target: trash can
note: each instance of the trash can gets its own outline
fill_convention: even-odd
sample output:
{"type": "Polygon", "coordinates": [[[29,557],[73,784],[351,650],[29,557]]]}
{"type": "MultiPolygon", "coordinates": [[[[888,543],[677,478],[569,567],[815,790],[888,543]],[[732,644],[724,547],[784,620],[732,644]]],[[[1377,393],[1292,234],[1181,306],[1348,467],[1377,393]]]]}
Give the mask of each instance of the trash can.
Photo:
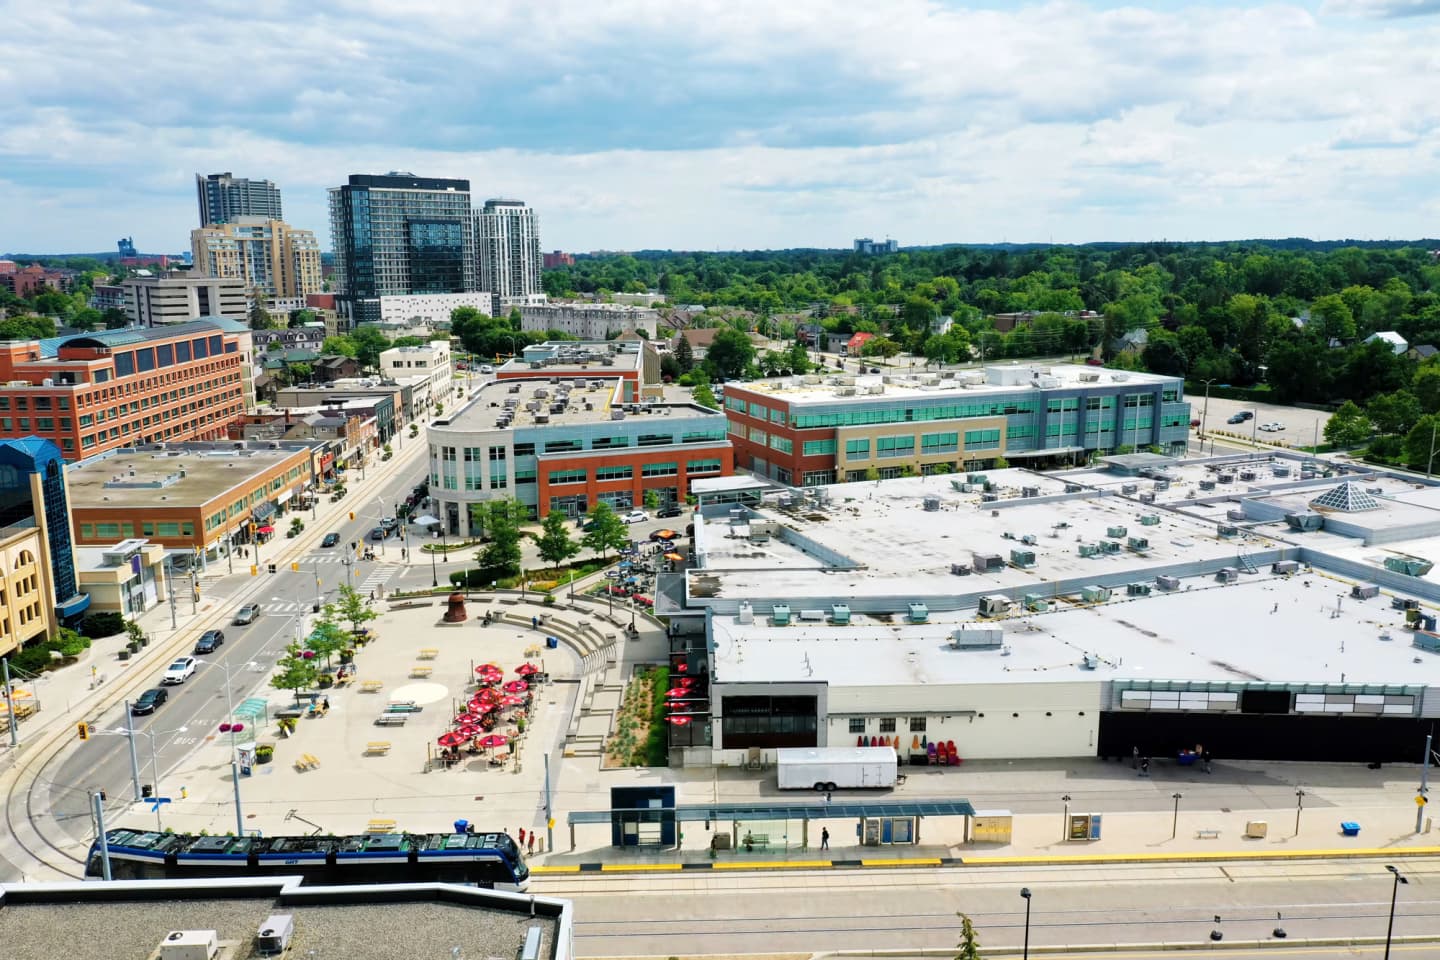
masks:
{"type": "Polygon", "coordinates": [[[453,824],[454,830],[456,834],[463,834],[467,833],[468,825],[468,820],[464,819],[457,819],[453,824]]]}
{"type": "Polygon", "coordinates": [[[546,645],[548,649],[557,649],[559,644],[558,638],[554,636],[546,636],[546,645]]]}
{"type": "Polygon", "coordinates": [[[142,791],[142,798],[150,798],[153,793],[152,785],[144,784],[141,789],[142,791]]]}
{"type": "Polygon", "coordinates": [[[1340,823],[1342,834],[1347,837],[1357,837],[1360,831],[1360,826],[1358,822],[1348,821],[1340,823]]]}

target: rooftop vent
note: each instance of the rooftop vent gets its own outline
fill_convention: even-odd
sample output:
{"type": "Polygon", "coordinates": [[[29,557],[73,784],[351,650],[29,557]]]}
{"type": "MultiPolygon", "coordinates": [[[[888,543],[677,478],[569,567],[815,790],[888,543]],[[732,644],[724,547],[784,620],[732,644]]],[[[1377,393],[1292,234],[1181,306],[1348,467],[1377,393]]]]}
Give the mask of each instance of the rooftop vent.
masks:
{"type": "Polygon", "coordinates": [[[157,949],[159,960],[213,960],[219,950],[218,936],[216,930],[173,930],[168,933],[157,949]]]}

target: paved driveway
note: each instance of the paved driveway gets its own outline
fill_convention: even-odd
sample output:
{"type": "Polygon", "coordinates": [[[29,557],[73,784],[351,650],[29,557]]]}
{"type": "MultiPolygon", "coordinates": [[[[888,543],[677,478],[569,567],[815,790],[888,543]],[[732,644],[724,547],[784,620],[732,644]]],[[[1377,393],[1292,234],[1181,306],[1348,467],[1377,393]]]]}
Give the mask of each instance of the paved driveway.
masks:
{"type": "MultiPolygon", "coordinates": [[[[1206,405],[1205,396],[1201,393],[1186,397],[1191,402],[1192,419],[1204,419],[1203,428],[1222,434],[1231,434],[1247,439],[1254,438],[1262,442],[1283,443],[1292,446],[1307,446],[1316,442],[1316,436],[1323,444],[1325,427],[1330,415],[1326,412],[1275,404],[1255,403],[1211,397],[1208,403],[1208,416],[1204,413],[1206,405]],[[1227,424],[1228,417],[1240,411],[1253,411],[1255,418],[1242,424],[1227,424]],[[1272,422],[1283,424],[1285,429],[1273,432],[1258,429],[1261,425],[1272,422]]],[[[1191,434],[1197,438],[1202,430],[1196,429],[1191,434]]]]}

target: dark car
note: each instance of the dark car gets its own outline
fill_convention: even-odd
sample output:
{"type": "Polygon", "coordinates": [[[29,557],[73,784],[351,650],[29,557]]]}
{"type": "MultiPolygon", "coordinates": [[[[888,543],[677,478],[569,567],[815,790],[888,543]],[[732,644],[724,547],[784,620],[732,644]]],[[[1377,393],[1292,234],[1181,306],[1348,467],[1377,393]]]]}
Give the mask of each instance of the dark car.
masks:
{"type": "Polygon", "coordinates": [[[153,688],[144,692],[131,706],[131,714],[136,715],[151,714],[168,700],[168,692],[162,688],[153,688]]]}
{"type": "Polygon", "coordinates": [[[336,546],[340,540],[340,534],[337,532],[328,532],[321,541],[321,547],[326,548],[336,546]]]}
{"type": "Polygon", "coordinates": [[[380,541],[386,538],[386,531],[380,527],[376,527],[371,529],[368,535],[368,539],[375,541],[380,541]]]}
{"type": "Polygon", "coordinates": [[[218,630],[209,630],[202,635],[194,646],[193,654],[201,655],[214,653],[224,642],[224,634],[218,630]]]}
{"type": "Polygon", "coordinates": [[[1241,424],[1253,418],[1253,413],[1249,411],[1241,411],[1230,416],[1227,420],[1227,424],[1241,424]]]}
{"type": "Polygon", "coordinates": [[[683,512],[682,508],[677,504],[669,504],[662,507],[657,511],[656,516],[661,519],[678,517],[682,516],[683,512]]]}

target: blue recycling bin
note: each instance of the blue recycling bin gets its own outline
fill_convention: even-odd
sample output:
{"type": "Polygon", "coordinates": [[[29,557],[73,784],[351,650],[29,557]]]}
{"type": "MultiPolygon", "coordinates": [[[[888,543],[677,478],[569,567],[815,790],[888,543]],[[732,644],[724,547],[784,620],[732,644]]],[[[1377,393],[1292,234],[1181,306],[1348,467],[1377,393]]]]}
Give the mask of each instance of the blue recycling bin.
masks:
{"type": "Polygon", "coordinates": [[[453,824],[454,830],[456,834],[466,834],[469,827],[468,820],[464,819],[457,819],[453,824]]]}
{"type": "Polygon", "coordinates": [[[1360,831],[1360,826],[1358,822],[1346,821],[1341,823],[1341,830],[1343,835],[1347,837],[1357,837],[1360,831]]]}
{"type": "Polygon", "coordinates": [[[557,649],[559,644],[558,637],[552,636],[546,636],[546,645],[548,649],[557,649]]]}

